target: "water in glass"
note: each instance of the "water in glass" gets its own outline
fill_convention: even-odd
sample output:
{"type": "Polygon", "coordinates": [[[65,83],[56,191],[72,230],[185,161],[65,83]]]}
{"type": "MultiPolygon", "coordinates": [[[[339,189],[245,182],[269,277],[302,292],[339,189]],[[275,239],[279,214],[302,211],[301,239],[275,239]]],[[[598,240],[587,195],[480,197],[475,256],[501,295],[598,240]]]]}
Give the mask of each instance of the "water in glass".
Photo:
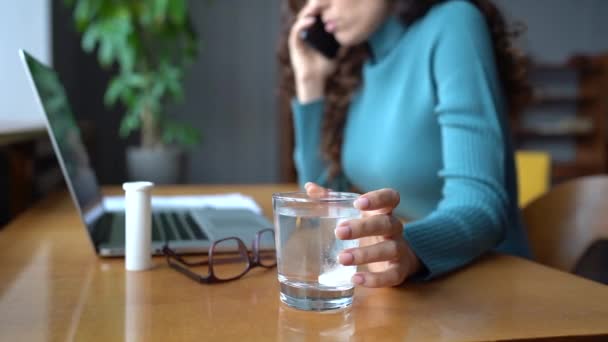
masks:
{"type": "Polygon", "coordinates": [[[283,302],[293,307],[308,310],[327,310],[343,308],[352,303],[354,287],[350,279],[356,271],[356,266],[343,266],[337,261],[337,257],[342,250],[358,246],[358,240],[341,240],[335,237],[334,230],[341,222],[357,218],[361,215],[350,203],[344,206],[327,207],[320,216],[318,211],[310,210],[310,208],[300,208],[296,206],[276,208],[275,219],[277,246],[278,274],[281,292],[280,297],[283,302]]]}

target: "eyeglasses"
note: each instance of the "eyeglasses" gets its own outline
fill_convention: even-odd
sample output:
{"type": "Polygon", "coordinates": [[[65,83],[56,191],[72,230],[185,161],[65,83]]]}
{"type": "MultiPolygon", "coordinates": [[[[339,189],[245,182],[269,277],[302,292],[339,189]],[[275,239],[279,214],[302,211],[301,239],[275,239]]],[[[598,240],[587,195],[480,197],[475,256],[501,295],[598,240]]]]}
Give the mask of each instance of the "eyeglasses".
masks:
{"type": "Polygon", "coordinates": [[[252,252],[248,251],[242,240],[236,237],[231,237],[218,240],[213,242],[209,249],[208,255],[204,256],[204,260],[194,260],[201,257],[193,256],[179,255],[169,247],[167,242],[163,248],[163,253],[166,257],[169,266],[190,278],[200,283],[214,283],[232,281],[240,278],[252,269],[258,266],[269,269],[276,266],[276,254],[273,229],[264,229],[257,233],[252,244],[252,252]],[[207,275],[201,275],[191,269],[208,265],[207,275]]]}

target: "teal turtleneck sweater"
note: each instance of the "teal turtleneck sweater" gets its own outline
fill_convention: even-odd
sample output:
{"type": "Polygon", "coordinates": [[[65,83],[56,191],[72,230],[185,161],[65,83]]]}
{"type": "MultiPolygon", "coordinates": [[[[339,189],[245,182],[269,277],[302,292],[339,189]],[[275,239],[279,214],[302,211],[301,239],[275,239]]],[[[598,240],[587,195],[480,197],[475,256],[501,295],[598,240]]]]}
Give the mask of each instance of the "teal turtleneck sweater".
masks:
{"type": "Polygon", "coordinates": [[[517,205],[516,179],[512,149],[505,116],[505,103],[497,73],[491,40],[483,15],[468,1],[452,0],[434,7],[421,19],[406,28],[394,17],[389,17],[370,38],[371,57],[363,66],[363,82],[349,106],[342,147],[342,174],[331,181],[327,180],[327,165],[320,156],[321,129],[324,112],[324,99],[305,104],[293,101],[295,136],[294,158],[300,183],[311,181],[336,189],[346,189],[350,183],[365,192],[385,188],[392,188],[400,192],[401,202],[393,213],[409,221],[404,226],[404,237],[426,268],[419,278],[429,279],[463,266],[482,254],[491,250],[522,256],[530,256],[517,205]]]}

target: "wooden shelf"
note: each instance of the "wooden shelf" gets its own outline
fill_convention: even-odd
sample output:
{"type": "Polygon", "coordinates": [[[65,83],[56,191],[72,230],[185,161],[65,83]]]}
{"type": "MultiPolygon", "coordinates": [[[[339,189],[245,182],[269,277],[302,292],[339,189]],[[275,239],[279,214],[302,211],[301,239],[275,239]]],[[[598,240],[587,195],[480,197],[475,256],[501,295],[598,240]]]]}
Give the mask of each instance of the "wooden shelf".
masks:
{"type": "Polygon", "coordinates": [[[573,111],[571,117],[558,119],[554,121],[539,122],[539,128],[533,127],[524,127],[521,115],[526,115],[526,111],[522,111],[519,117],[514,120],[514,134],[518,142],[525,143],[527,139],[553,139],[572,138],[576,152],[576,158],[571,163],[557,162],[552,163],[552,178],[557,181],[593,174],[608,172],[608,142],[606,138],[608,135],[606,121],[608,114],[608,54],[598,56],[573,56],[564,63],[546,63],[529,61],[529,66],[534,77],[534,96],[529,106],[550,116],[552,110],[558,110],[562,113],[573,111]],[[547,73],[562,72],[576,73],[576,77],[556,77],[547,73]]]}
{"type": "Polygon", "coordinates": [[[604,71],[602,67],[593,61],[593,57],[581,56],[574,56],[564,63],[540,62],[529,61],[529,68],[541,72],[564,72],[562,71],[589,73],[600,73],[604,71]]]}
{"type": "Polygon", "coordinates": [[[546,132],[528,129],[517,129],[516,132],[517,136],[521,138],[590,138],[594,136],[594,130],[590,131],[575,131],[553,132],[546,132]]]}
{"type": "Polygon", "coordinates": [[[575,95],[571,96],[565,95],[559,95],[555,96],[547,95],[538,95],[533,97],[531,101],[531,105],[562,105],[575,104],[579,107],[587,106],[596,102],[597,98],[588,96],[579,96],[575,95]]]}
{"type": "Polygon", "coordinates": [[[551,123],[547,123],[540,125],[534,125],[537,127],[518,127],[515,132],[520,137],[528,137],[539,138],[548,137],[552,138],[569,137],[584,138],[593,136],[597,133],[597,129],[594,125],[593,118],[581,116],[568,118],[563,118],[551,123]]]}

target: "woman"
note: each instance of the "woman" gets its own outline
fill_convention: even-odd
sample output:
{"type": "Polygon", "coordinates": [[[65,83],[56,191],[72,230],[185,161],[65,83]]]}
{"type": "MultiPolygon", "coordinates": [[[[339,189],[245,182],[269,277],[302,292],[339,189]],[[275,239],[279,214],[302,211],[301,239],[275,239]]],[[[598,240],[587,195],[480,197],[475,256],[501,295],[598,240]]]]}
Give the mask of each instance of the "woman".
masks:
{"type": "Polygon", "coordinates": [[[341,252],[338,260],[345,265],[368,265],[368,271],[355,274],[352,279],[355,284],[370,287],[395,286],[407,279],[430,279],[465,265],[489,250],[528,257],[529,253],[518,210],[515,171],[506,115],[507,106],[515,106],[526,94],[524,76],[510,47],[503,18],[488,0],[292,0],[289,5],[295,17],[279,56],[283,66],[283,96],[291,100],[295,137],[294,158],[300,181],[309,193],[322,192],[327,187],[338,190],[358,189],[366,193],[355,203],[364,213],[364,218],[339,225],[334,233],[341,239],[362,239],[361,247],[341,252]],[[337,60],[328,60],[300,39],[301,32],[312,25],[317,14],[322,17],[325,27],[343,47],[337,60]]]}

